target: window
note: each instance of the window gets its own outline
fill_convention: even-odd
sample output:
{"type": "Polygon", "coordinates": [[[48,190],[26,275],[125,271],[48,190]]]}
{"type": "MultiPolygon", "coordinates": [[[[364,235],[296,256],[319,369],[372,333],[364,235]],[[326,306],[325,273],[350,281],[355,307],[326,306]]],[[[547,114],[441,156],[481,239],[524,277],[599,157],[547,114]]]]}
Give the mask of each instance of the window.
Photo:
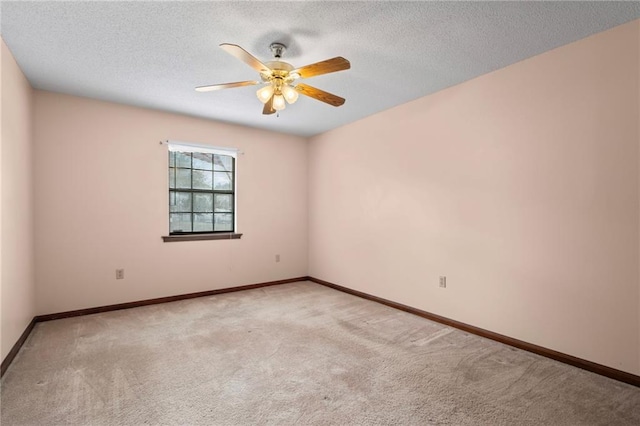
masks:
{"type": "Polygon", "coordinates": [[[169,143],[169,223],[170,235],[175,235],[217,233],[235,233],[235,172],[236,164],[235,151],[223,151],[169,143]]]}

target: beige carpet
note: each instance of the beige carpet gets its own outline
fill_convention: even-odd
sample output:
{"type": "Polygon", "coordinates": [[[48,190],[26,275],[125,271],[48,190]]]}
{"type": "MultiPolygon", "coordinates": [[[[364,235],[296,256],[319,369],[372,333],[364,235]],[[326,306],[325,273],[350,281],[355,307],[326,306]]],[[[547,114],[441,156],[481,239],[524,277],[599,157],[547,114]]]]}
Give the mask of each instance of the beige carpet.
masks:
{"type": "Polygon", "coordinates": [[[312,283],[303,282],[69,319],[39,323],[1,381],[1,425],[134,425],[151,424],[264,425],[391,425],[640,425],[640,389],[494,342],[312,283]]]}

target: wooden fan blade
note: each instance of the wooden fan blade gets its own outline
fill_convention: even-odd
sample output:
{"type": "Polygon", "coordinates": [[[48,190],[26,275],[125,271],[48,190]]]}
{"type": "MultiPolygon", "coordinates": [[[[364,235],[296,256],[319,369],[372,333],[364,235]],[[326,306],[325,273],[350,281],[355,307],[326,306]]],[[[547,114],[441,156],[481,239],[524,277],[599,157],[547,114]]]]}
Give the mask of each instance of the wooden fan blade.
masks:
{"type": "Polygon", "coordinates": [[[238,87],[256,85],[261,83],[257,81],[243,81],[241,82],[237,82],[213,85],[196,87],[195,90],[199,92],[206,92],[224,89],[238,87]]]}
{"type": "Polygon", "coordinates": [[[337,57],[330,59],[305,66],[291,71],[290,74],[298,73],[302,78],[307,78],[329,73],[345,70],[350,68],[350,62],[346,59],[342,57],[337,57]]]}
{"type": "Polygon", "coordinates": [[[302,94],[326,103],[331,105],[335,107],[343,105],[345,103],[345,99],[332,94],[302,83],[300,83],[295,86],[295,90],[302,94]]]}
{"type": "Polygon", "coordinates": [[[261,73],[271,73],[270,69],[260,61],[248,52],[238,45],[224,43],[219,45],[223,50],[244,62],[250,66],[254,69],[261,73]]]}
{"type": "Polygon", "coordinates": [[[275,95],[272,95],[270,99],[264,104],[263,113],[265,115],[269,115],[275,113],[276,111],[273,107],[273,100],[275,95]]]}

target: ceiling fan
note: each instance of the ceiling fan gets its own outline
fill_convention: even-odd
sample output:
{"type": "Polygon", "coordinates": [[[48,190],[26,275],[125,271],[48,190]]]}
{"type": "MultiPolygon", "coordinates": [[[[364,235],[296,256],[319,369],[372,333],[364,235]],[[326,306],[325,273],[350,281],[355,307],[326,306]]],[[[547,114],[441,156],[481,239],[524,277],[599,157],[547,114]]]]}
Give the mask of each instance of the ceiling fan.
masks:
{"type": "Polygon", "coordinates": [[[298,68],[294,68],[291,64],[280,60],[287,47],[280,43],[272,43],[270,47],[275,59],[265,64],[260,61],[238,45],[224,43],[219,46],[224,50],[247,64],[260,73],[261,81],[244,81],[196,87],[195,90],[199,92],[206,92],[229,88],[239,87],[263,84],[264,86],[257,91],[257,98],[264,103],[263,114],[269,115],[286,108],[286,103],[293,104],[298,99],[298,95],[302,94],[336,107],[344,105],[345,99],[303,83],[293,84],[298,80],[348,69],[350,68],[350,62],[342,57],[337,57],[298,68]]]}

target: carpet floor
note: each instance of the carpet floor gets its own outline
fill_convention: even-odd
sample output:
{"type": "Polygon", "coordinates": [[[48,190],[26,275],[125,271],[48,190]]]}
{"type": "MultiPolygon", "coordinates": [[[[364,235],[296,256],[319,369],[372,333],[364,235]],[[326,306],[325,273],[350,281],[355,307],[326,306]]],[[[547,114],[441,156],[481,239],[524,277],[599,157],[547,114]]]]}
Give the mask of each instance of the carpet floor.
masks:
{"type": "Polygon", "coordinates": [[[163,304],[40,323],[36,327],[1,381],[1,425],[294,425],[640,425],[640,389],[400,311],[309,282],[302,282],[163,304]]]}

